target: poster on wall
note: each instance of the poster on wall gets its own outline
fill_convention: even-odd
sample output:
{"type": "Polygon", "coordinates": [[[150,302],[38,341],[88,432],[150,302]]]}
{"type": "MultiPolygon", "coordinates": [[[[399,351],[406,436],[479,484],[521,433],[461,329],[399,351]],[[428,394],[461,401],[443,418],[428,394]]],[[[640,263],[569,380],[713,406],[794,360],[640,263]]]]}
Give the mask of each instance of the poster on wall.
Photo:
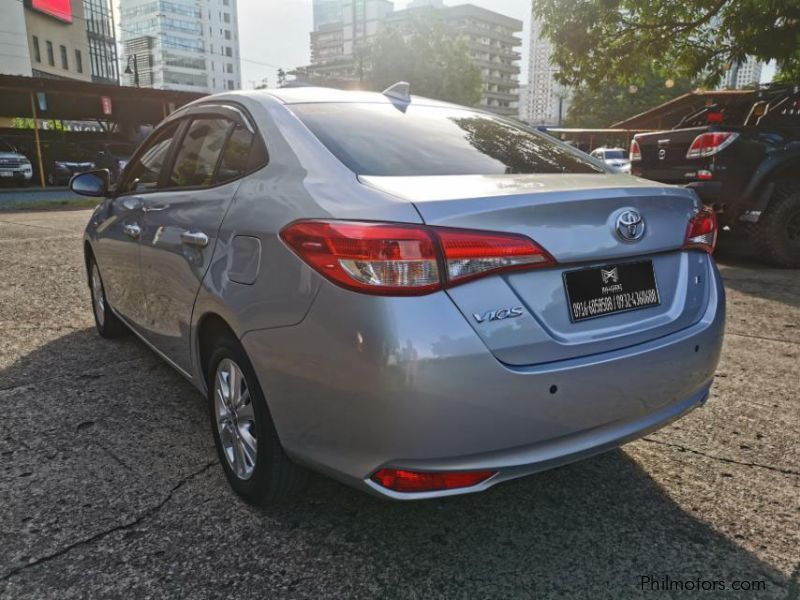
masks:
{"type": "Polygon", "coordinates": [[[29,8],[44,13],[64,22],[72,23],[73,19],[72,14],[70,0],[30,0],[29,8]]]}

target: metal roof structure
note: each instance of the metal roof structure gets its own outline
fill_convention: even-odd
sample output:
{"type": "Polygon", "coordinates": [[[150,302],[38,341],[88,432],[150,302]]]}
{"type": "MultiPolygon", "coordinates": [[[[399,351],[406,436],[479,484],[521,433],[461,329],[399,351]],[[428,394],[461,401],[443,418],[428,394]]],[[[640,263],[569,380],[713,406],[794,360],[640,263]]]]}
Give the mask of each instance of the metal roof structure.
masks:
{"type": "Polygon", "coordinates": [[[747,99],[756,93],[756,90],[718,90],[712,91],[696,90],[682,95],[627,119],[613,124],[612,128],[636,130],[661,130],[670,129],[679,123],[682,118],[690,113],[701,109],[707,105],[717,103],[737,103],[747,99]]]}

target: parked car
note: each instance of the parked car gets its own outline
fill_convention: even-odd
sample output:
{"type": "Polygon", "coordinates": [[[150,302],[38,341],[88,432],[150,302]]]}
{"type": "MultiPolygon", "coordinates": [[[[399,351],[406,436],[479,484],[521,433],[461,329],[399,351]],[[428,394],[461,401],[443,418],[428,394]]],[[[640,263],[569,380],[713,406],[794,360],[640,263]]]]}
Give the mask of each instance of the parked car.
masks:
{"type": "Polygon", "coordinates": [[[30,160],[24,155],[19,152],[15,147],[4,140],[0,138],[0,183],[10,182],[16,185],[25,185],[32,180],[33,170],[30,160]]]}
{"type": "Polygon", "coordinates": [[[55,142],[46,144],[43,152],[44,158],[45,179],[48,185],[55,186],[67,185],[73,175],[92,170],[97,167],[95,155],[91,152],[87,143],[69,142],[55,142]]]}
{"type": "Polygon", "coordinates": [[[764,90],[720,104],[712,104],[688,115],[672,130],[636,135],[631,145],[631,158],[635,175],[662,182],[689,186],[699,194],[704,203],[715,208],[722,226],[748,231],[766,259],[778,266],[800,268],[800,86],[784,86],[764,90]]]}
{"type": "Polygon", "coordinates": [[[717,237],[714,213],[703,208],[694,191],[629,177],[547,136],[485,112],[409,95],[400,83],[382,94],[303,87],[220,95],[199,100],[171,114],[138,149],[112,193],[106,171],[87,172],[72,179],[73,191],[103,198],[87,224],[84,249],[94,315],[99,334],[112,338],[130,329],[207,396],[211,426],[223,469],[233,489],[250,502],[261,503],[298,489],[306,466],[384,498],[415,499],[479,491],[498,483],[593,455],[656,430],[705,402],[721,350],[725,293],[711,254],[717,237]]]}
{"type": "Polygon", "coordinates": [[[606,163],[610,167],[615,170],[626,173],[630,173],[631,164],[628,156],[628,152],[621,148],[608,148],[602,147],[596,149],[591,152],[591,156],[606,163]]]}

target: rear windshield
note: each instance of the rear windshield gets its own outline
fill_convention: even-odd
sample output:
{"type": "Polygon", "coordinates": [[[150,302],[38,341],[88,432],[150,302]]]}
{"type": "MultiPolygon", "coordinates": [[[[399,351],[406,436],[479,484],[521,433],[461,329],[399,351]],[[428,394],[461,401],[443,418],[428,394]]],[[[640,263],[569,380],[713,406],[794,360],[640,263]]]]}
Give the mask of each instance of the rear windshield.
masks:
{"type": "Polygon", "coordinates": [[[627,159],[627,152],[620,150],[605,150],[604,153],[605,159],[627,159]]]}
{"type": "Polygon", "coordinates": [[[390,104],[346,103],[295,104],[291,107],[301,120],[334,155],[351,170],[360,175],[387,176],[476,175],[550,173],[601,173],[605,171],[577,152],[556,143],[545,134],[530,131],[492,116],[464,109],[411,105],[404,111],[390,104]]]}

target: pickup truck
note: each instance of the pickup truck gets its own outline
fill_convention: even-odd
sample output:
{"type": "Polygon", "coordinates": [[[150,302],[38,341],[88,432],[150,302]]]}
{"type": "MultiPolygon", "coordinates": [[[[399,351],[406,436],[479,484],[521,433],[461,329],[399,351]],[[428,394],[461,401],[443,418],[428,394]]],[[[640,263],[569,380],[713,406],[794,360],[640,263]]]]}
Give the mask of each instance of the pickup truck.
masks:
{"type": "Polygon", "coordinates": [[[779,267],[800,268],[800,86],[782,86],[758,90],[741,101],[725,105],[712,103],[685,117],[671,130],[637,134],[631,142],[630,158],[632,175],[667,183],[687,186],[694,189],[705,204],[715,208],[721,227],[746,231],[766,259],[779,267]]]}

